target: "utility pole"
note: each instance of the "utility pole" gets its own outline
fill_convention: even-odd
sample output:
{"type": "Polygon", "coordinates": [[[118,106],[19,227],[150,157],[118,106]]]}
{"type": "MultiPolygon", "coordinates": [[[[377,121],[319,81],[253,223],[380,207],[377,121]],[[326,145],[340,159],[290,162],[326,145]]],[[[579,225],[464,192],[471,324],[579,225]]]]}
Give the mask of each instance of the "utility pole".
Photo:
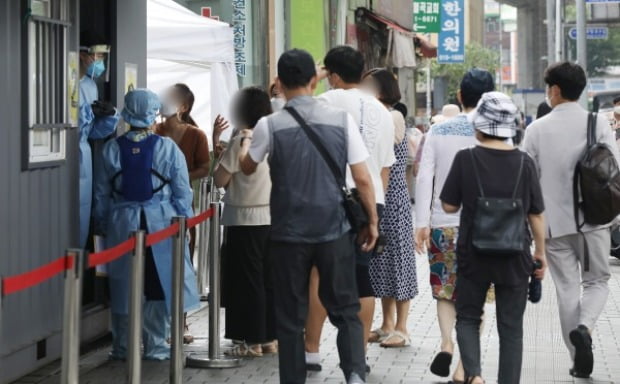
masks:
{"type": "Polygon", "coordinates": [[[556,17],[555,12],[555,4],[556,0],[546,0],[546,10],[547,32],[547,64],[550,65],[556,61],[555,40],[556,17]]]}
{"type": "Polygon", "coordinates": [[[499,88],[500,92],[503,91],[503,34],[502,11],[502,7],[501,3],[498,3],[499,7],[499,16],[498,20],[499,28],[499,79],[499,88]]]}
{"type": "MultiPolygon", "coordinates": [[[[587,75],[587,42],[586,13],[586,7],[585,0],[576,0],[576,14],[577,44],[577,62],[584,70],[587,75]]],[[[587,92],[583,92],[579,102],[583,107],[587,108],[587,92]]]]}
{"type": "Polygon", "coordinates": [[[564,48],[563,29],[563,7],[562,0],[555,0],[556,9],[555,14],[555,62],[559,62],[564,61],[564,56],[563,52],[564,48]]]}

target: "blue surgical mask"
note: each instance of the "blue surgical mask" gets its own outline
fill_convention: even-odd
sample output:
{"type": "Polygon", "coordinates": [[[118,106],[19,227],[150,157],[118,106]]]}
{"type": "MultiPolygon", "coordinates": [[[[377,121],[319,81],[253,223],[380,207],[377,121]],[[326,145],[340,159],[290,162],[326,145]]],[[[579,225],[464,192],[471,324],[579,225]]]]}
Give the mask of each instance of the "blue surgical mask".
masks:
{"type": "Polygon", "coordinates": [[[101,60],[96,60],[92,62],[91,62],[88,67],[86,71],[86,74],[90,77],[94,79],[100,77],[105,71],[105,65],[103,61],[101,60]]]}

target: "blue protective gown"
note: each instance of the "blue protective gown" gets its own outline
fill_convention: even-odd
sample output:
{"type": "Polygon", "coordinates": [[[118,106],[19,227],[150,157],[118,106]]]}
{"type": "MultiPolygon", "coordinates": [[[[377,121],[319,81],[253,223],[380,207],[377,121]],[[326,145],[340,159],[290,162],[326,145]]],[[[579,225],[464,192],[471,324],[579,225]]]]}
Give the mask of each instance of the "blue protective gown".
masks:
{"type": "MultiPolygon", "coordinates": [[[[185,216],[189,218],[193,216],[192,205],[193,194],[190,186],[188,171],[183,154],[175,143],[170,138],[161,138],[154,147],[153,164],[152,168],[171,182],[154,195],[152,199],[144,202],[134,202],[126,201],[120,196],[112,191],[111,181],[115,174],[121,170],[119,147],[116,140],[109,141],[103,148],[101,164],[96,173],[95,188],[95,224],[105,235],[104,242],[107,249],[128,239],[134,231],[138,230],[140,225],[140,212],[144,212],[147,224],[148,233],[153,233],[169,226],[174,216],[185,216]]],[[[128,307],[130,284],[131,256],[127,254],[108,265],[108,271],[111,299],[111,309],[113,314],[124,315],[128,314],[128,307]]],[[[170,314],[172,271],[172,238],[152,246],[153,256],[164,294],[168,315],[170,314]]],[[[188,244],[185,248],[184,310],[188,311],[199,306],[196,277],[191,263],[188,244]]],[[[153,185],[157,188],[162,182],[156,176],[152,176],[153,185]]],[[[120,190],[122,175],[116,179],[116,190],[120,190]]],[[[126,134],[131,138],[137,133],[131,131],[126,134]]]]}
{"type": "Polygon", "coordinates": [[[114,116],[99,118],[95,117],[92,111],[91,104],[98,99],[98,91],[97,86],[93,79],[87,76],[81,77],[79,88],[79,109],[78,122],[80,131],[79,144],[80,156],[79,171],[80,221],[80,247],[85,247],[87,242],[91,213],[93,181],[92,157],[91,148],[87,139],[102,139],[112,135],[115,131],[120,116],[117,112],[114,116]]]}

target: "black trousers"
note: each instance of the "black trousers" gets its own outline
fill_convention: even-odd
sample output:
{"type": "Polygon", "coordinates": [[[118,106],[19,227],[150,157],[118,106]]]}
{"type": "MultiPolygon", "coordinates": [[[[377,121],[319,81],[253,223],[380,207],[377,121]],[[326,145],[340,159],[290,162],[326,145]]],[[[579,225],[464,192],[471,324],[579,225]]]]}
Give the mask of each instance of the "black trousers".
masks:
{"type": "Polygon", "coordinates": [[[347,234],[337,240],[318,244],[304,244],[277,242],[271,242],[270,251],[274,265],[274,280],[277,335],[279,346],[279,368],[281,384],[300,384],[306,382],[304,327],[308,312],[309,290],[309,277],[312,266],[316,265],[319,272],[319,296],[333,325],[338,328],[337,345],[342,369],[346,379],[354,372],[365,378],[365,357],[362,325],[358,317],[360,307],[356,284],[355,261],[352,235],[347,234]]]}
{"type": "MultiPolygon", "coordinates": [[[[521,375],[523,347],[523,318],[527,300],[528,286],[528,281],[524,279],[523,283],[516,285],[504,285],[495,283],[496,311],[497,323],[500,345],[498,384],[519,384],[521,375]]],[[[480,326],[485,301],[491,282],[481,282],[470,279],[459,274],[457,278],[457,297],[456,301],[457,319],[456,329],[457,333],[457,338],[466,377],[481,376],[480,326]]]]}
{"type": "Polygon", "coordinates": [[[270,226],[232,226],[226,227],[223,246],[222,271],[223,300],[225,308],[225,338],[245,341],[250,345],[270,342],[275,340],[275,313],[273,305],[273,293],[271,271],[271,264],[269,254],[269,238],[270,226]]]}

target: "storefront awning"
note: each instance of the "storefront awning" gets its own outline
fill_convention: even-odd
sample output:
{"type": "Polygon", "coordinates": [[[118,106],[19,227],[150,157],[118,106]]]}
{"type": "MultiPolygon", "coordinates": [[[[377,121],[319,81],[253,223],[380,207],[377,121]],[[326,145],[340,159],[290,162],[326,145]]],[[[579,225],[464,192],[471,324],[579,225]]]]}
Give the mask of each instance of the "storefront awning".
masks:
{"type": "Polygon", "coordinates": [[[415,48],[418,55],[425,58],[432,58],[437,57],[437,47],[435,46],[421,35],[414,32],[410,29],[406,28],[391,20],[372,11],[365,8],[358,8],[358,14],[380,23],[384,25],[388,28],[398,32],[402,34],[410,36],[413,39],[415,48]]]}

